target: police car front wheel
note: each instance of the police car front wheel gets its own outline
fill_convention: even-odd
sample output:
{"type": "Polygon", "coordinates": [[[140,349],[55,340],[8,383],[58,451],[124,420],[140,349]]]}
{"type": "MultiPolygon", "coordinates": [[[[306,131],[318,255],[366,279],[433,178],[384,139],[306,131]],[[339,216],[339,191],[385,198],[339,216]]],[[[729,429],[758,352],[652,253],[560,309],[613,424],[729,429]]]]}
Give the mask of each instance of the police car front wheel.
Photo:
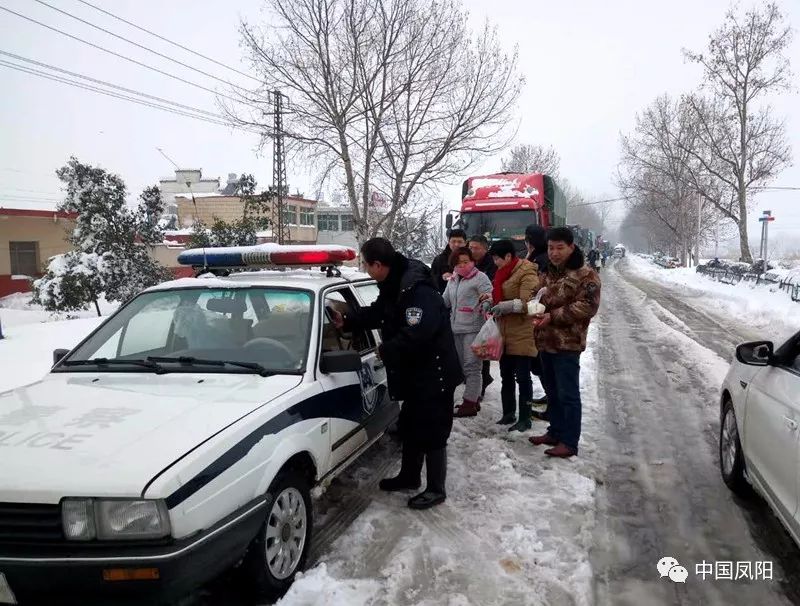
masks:
{"type": "Polygon", "coordinates": [[[244,567],[259,593],[271,597],[279,597],[291,584],[296,573],[303,568],[310,548],[313,518],[309,484],[306,478],[297,470],[288,470],[275,479],[268,492],[267,516],[259,531],[249,548],[244,567]]]}

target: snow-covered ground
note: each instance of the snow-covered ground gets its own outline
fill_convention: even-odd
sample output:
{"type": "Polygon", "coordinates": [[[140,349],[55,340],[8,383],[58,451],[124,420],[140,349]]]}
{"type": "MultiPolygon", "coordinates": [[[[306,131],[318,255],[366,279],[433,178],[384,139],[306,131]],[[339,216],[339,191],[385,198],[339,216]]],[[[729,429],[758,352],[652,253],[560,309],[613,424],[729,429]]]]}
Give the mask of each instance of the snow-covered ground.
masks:
{"type": "Polygon", "coordinates": [[[691,300],[692,305],[699,305],[714,313],[723,315],[734,319],[741,324],[763,332],[765,338],[784,339],[800,329],[800,303],[792,301],[787,293],[767,285],[756,285],[743,282],[734,286],[718,282],[697,272],[694,268],[664,269],[641,257],[631,254],[626,257],[628,267],[644,278],[669,286],[676,296],[683,296],[691,300]]]}
{"type": "MultiPolygon", "coordinates": [[[[76,345],[104,319],[97,316],[94,310],[74,312],[74,319],[66,319],[62,316],[54,315],[38,307],[30,305],[30,293],[23,293],[0,298],[0,321],[5,339],[0,340],[0,392],[36,381],[49,371],[52,364],[52,352],[59,348],[71,348],[76,345]]],[[[101,305],[101,313],[108,315],[116,308],[116,304],[110,304],[103,301],[101,305]]]]}
{"type": "MultiPolygon", "coordinates": [[[[588,351],[582,358],[583,431],[580,456],[569,460],[551,460],[526,440],[533,432],[509,434],[505,427],[493,423],[500,415],[499,380],[489,388],[481,413],[475,418],[456,420],[448,447],[448,499],[445,504],[428,512],[414,512],[405,507],[409,494],[389,494],[374,490],[371,504],[322,557],[319,564],[299,577],[279,605],[283,606],[314,605],[391,605],[448,606],[592,604],[593,574],[589,559],[595,527],[595,490],[602,466],[597,442],[602,432],[602,412],[597,395],[596,329],[591,328],[588,351]]],[[[535,422],[534,433],[543,433],[547,424],[535,422]]]]}

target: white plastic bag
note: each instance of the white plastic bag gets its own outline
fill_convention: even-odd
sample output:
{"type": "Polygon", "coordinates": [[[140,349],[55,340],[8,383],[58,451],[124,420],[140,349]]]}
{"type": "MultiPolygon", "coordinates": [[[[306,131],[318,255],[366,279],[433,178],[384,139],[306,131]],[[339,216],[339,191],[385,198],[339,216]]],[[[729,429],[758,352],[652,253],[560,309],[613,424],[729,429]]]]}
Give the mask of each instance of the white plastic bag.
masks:
{"type": "Polygon", "coordinates": [[[476,357],[485,360],[499,360],[502,355],[503,349],[503,344],[501,334],[496,322],[493,317],[489,317],[477,335],[472,344],[471,348],[476,357]]]}
{"type": "Polygon", "coordinates": [[[531,316],[540,314],[544,313],[546,309],[544,305],[540,303],[542,296],[547,293],[547,288],[543,287],[537,292],[536,296],[527,303],[527,315],[531,316]]]}

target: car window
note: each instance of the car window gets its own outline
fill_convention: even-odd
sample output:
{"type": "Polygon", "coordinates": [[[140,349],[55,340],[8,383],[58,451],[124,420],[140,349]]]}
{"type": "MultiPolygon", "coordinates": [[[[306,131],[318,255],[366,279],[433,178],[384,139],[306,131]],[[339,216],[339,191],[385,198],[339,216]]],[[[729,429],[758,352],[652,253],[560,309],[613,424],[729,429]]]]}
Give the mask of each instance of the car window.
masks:
{"type": "Polygon", "coordinates": [[[356,290],[364,305],[368,306],[377,300],[379,293],[378,285],[374,283],[356,285],[356,290]]]}
{"type": "Polygon", "coordinates": [[[322,341],[322,351],[352,350],[364,353],[372,349],[375,345],[374,338],[370,332],[361,330],[350,332],[343,331],[336,328],[333,323],[334,311],[346,316],[358,304],[349,288],[341,289],[327,292],[324,297],[323,306],[322,341]]]}
{"type": "MultiPolygon", "coordinates": [[[[97,357],[138,359],[153,356],[174,358],[178,357],[256,363],[276,372],[303,369],[306,361],[309,341],[312,298],[311,292],[295,289],[255,287],[245,288],[184,289],[172,291],[158,291],[142,294],[115,315],[70,356],[69,360],[89,360],[97,357]]],[[[170,372],[200,371],[196,365],[178,368],[169,367],[170,372]]]]}

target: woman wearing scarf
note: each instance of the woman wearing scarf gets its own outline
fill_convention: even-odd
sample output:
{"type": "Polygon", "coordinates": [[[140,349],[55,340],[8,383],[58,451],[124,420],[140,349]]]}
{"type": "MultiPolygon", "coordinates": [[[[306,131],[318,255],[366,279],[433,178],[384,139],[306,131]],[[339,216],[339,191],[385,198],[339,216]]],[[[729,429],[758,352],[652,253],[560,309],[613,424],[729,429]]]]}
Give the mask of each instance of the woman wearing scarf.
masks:
{"type": "Polygon", "coordinates": [[[539,282],[536,266],[527,260],[518,258],[512,240],[500,240],[493,244],[489,252],[498,268],[493,281],[492,304],[490,311],[497,321],[503,340],[503,354],[500,360],[501,392],[503,415],[497,424],[513,424],[508,431],[525,431],[531,429],[531,401],[532,396],[531,359],[537,355],[534,339],[526,313],[526,303],[538,292],[539,282]],[[518,400],[519,416],[515,416],[518,400]],[[519,390],[517,399],[517,386],[519,390]]]}
{"type": "Polygon", "coordinates": [[[449,261],[454,270],[453,276],[448,282],[443,296],[445,304],[450,310],[451,327],[455,338],[457,352],[465,378],[465,389],[462,403],[455,412],[455,417],[465,417],[476,416],[480,408],[479,400],[482,387],[482,362],[470,348],[484,322],[479,303],[480,295],[492,293],[492,284],[487,275],[477,269],[470,248],[462,247],[454,251],[449,261]]]}

